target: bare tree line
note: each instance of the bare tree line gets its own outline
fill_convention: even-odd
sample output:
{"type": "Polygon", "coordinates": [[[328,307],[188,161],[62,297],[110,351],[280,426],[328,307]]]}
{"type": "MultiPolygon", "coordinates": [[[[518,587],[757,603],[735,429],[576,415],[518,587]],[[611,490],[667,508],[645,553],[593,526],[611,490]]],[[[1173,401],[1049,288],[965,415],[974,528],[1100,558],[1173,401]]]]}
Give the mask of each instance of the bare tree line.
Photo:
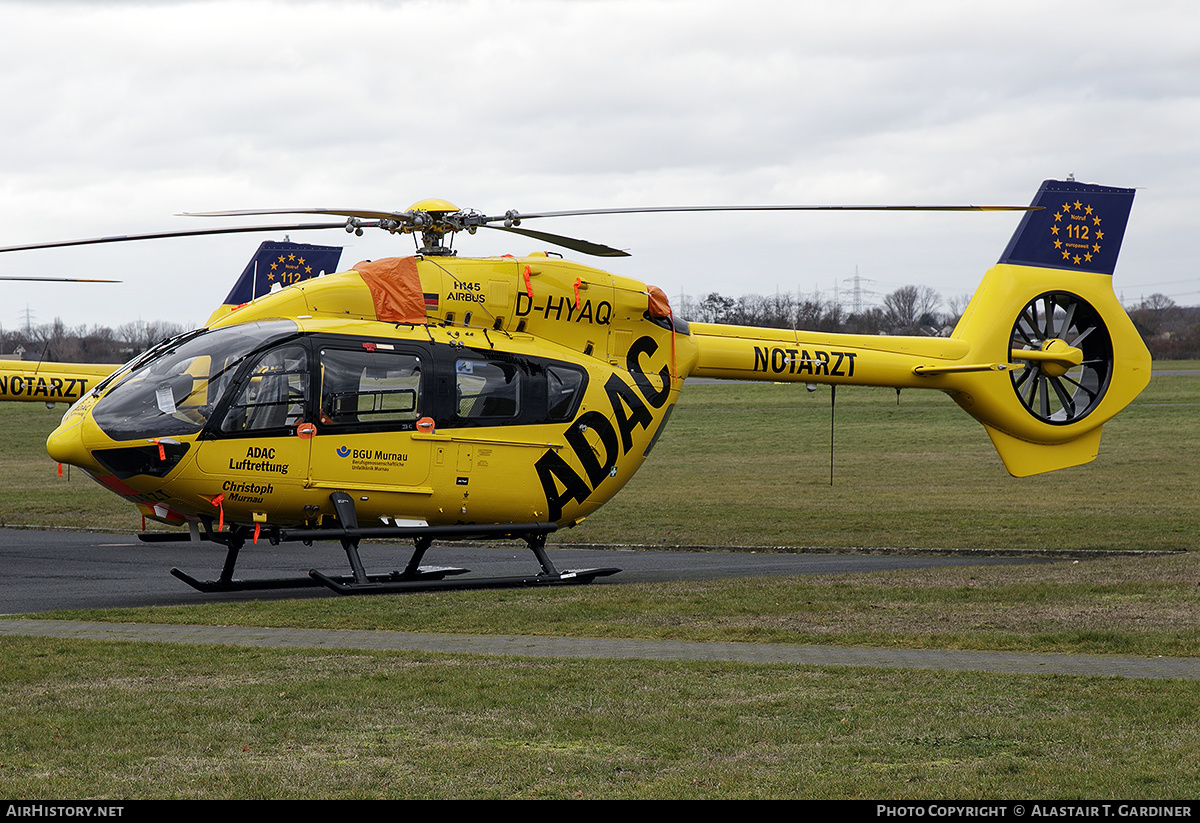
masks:
{"type": "Polygon", "coordinates": [[[1129,309],[1130,316],[1154,358],[1163,360],[1182,359],[1200,359],[1200,307],[1179,307],[1174,301],[1162,294],[1153,294],[1129,309]]]}
{"type": "Polygon", "coordinates": [[[937,291],[929,287],[909,285],[900,288],[884,297],[882,306],[868,308],[856,313],[847,311],[840,301],[824,299],[818,295],[807,297],[790,293],[729,297],[713,292],[696,302],[684,295],[677,313],[685,319],[695,322],[866,334],[941,334],[953,327],[968,301],[967,295],[948,300],[949,311],[942,311],[943,299],[937,291]]]}
{"type": "Polygon", "coordinates": [[[21,352],[24,360],[40,360],[48,362],[115,363],[125,362],[162,340],[187,330],[180,324],[158,321],[135,321],[112,328],[100,325],[68,327],[58,318],[52,323],[39,325],[30,325],[22,329],[7,329],[0,333],[0,355],[11,355],[21,352]]]}

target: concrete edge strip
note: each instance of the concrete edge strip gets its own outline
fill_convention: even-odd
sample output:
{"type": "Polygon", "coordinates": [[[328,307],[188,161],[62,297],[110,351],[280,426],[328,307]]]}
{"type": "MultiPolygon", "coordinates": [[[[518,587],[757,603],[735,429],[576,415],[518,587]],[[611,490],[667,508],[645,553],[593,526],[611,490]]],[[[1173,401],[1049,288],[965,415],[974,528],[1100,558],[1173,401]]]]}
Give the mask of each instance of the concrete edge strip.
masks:
{"type": "Polygon", "coordinates": [[[924,669],[1015,674],[1045,674],[1164,679],[1200,679],[1200,658],[1182,658],[879,648],[720,642],[699,642],[565,637],[468,635],[365,630],[332,630],[221,626],[113,623],[25,619],[0,620],[0,636],[30,636],[93,640],[253,646],[278,648],[395,651],[529,657],[623,659],[924,669]]]}

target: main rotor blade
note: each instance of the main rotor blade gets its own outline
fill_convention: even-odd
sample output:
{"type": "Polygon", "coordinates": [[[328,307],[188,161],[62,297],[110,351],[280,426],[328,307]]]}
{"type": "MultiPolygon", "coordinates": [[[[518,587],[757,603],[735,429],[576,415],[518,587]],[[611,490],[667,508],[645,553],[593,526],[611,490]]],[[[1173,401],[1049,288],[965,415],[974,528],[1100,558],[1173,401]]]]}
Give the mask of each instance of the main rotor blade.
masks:
{"type": "Polygon", "coordinates": [[[154,239],[164,239],[180,237],[243,233],[289,231],[316,229],[345,229],[345,223],[334,223],[324,224],[310,223],[283,225],[200,229],[166,232],[113,236],[78,240],[60,241],[4,247],[0,247],[0,253],[17,251],[99,244],[154,239]]]}
{"type": "Polygon", "coordinates": [[[753,211],[904,211],[908,212],[927,211],[950,212],[993,211],[1035,211],[1043,208],[1034,206],[984,205],[935,205],[931,206],[909,205],[727,205],[723,206],[674,206],[590,209],[527,213],[517,213],[481,218],[486,222],[496,222],[515,218],[520,220],[538,218],[616,214],[691,212],[753,211]]]}
{"type": "Polygon", "coordinates": [[[367,219],[384,219],[403,220],[412,216],[406,212],[393,212],[357,209],[307,208],[297,208],[295,209],[267,209],[233,210],[205,212],[189,212],[181,213],[177,216],[207,217],[252,216],[296,214],[334,215],[367,219]]]}
{"type": "Polygon", "coordinates": [[[0,280],[11,281],[33,281],[56,282],[77,282],[100,283],[120,283],[124,281],[104,279],[84,278],[67,278],[24,276],[0,276],[0,280]]]}
{"type": "Polygon", "coordinates": [[[484,224],[482,227],[523,235],[585,254],[602,257],[626,257],[631,255],[627,252],[607,246],[569,237],[522,228],[501,226],[493,226],[484,224]]]}
{"type": "MultiPolygon", "coordinates": [[[[604,257],[630,256],[627,252],[607,246],[564,236],[520,228],[511,224],[526,219],[573,216],[686,212],[790,211],[930,211],[953,212],[978,211],[1033,211],[1042,207],[997,205],[987,206],[841,205],[728,205],[724,206],[676,206],[592,209],[542,212],[523,214],[511,211],[502,216],[487,217],[473,213],[460,212],[454,217],[462,219],[449,230],[456,231],[479,226],[516,233],[589,255],[604,257]],[[510,225],[490,225],[504,221],[510,225]]],[[[245,233],[336,229],[346,229],[348,223],[307,223],[184,230],[104,237],[0,247],[0,253],[143,240],[245,233]]],[[[412,223],[420,213],[350,209],[307,208],[221,211],[183,214],[186,216],[211,217],[301,214],[326,214],[359,219],[389,221],[408,225],[409,229],[422,230],[412,223]]]]}

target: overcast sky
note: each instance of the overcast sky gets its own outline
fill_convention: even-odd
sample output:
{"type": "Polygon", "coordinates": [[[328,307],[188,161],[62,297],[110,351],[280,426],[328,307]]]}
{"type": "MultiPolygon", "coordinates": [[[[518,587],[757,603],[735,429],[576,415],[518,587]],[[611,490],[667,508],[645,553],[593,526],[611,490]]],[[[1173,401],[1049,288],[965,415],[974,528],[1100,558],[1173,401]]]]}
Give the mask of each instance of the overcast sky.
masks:
{"type": "MultiPolygon", "coordinates": [[[[1040,2],[784,2],[684,0],[456,0],[392,2],[0,2],[0,78],[4,115],[0,136],[0,245],[232,224],[173,216],[184,211],[311,206],[399,210],[430,196],[489,213],[607,207],[712,204],[1028,204],[1043,179],[1065,177],[1139,189],[1113,285],[1126,304],[1159,292],[1186,306],[1200,304],[1196,222],[1200,200],[1200,4],[1111,0],[1040,2]]],[[[868,303],[904,284],[930,285],[947,298],[971,292],[1001,252],[1020,218],[1013,214],[815,214],[612,216],[545,220],[535,227],[625,248],[634,256],[618,261],[570,257],[660,286],[671,296],[795,292],[849,300],[856,269],[868,303]]],[[[219,302],[262,239],[283,239],[283,232],[0,254],[0,275],[113,277],[120,286],[0,282],[0,327],[62,320],[70,326],[160,320],[198,326],[219,302]]],[[[342,263],[412,253],[411,240],[372,232],[358,239],[338,231],[290,235],[294,241],[346,245],[342,263]]],[[[460,254],[528,253],[546,245],[493,231],[457,241],[460,254]]]]}

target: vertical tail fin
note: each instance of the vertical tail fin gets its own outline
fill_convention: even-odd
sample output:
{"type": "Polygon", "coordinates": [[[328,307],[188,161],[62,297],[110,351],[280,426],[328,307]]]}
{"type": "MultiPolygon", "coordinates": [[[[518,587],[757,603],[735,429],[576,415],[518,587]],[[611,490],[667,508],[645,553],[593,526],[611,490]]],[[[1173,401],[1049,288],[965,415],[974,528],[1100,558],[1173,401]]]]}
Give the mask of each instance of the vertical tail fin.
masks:
{"type": "Polygon", "coordinates": [[[235,308],[267,293],[276,285],[285,286],[295,284],[323,273],[336,272],[342,251],[341,247],[301,244],[288,241],[264,241],[260,246],[221,305],[209,319],[209,323],[227,314],[235,308]]]}
{"type": "Polygon", "coordinates": [[[1031,205],[1040,210],[1026,212],[998,263],[1005,264],[1089,272],[1112,276],[1132,206],[1134,190],[1079,183],[1072,180],[1064,181],[1047,180],[1043,183],[1031,205]]]}

